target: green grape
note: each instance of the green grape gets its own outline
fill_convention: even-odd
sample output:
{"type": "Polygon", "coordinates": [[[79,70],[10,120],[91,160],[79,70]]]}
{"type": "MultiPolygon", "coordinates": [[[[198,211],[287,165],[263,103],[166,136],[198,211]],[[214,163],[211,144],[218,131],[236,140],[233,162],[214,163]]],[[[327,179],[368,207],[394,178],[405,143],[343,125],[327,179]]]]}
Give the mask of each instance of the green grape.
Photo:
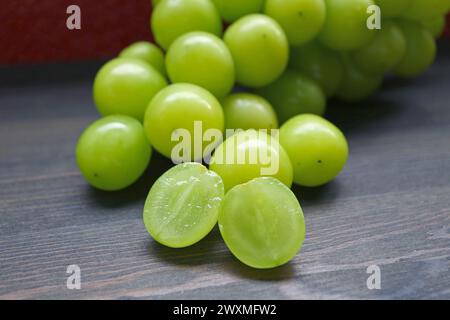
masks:
{"type": "Polygon", "coordinates": [[[135,43],[134,43],[129,46],[122,51],[119,55],[120,57],[129,58],[134,58],[142,60],[148,63],[157,70],[163,75],[165,76],[166,74],[164,56],[162,50],[155,45],[149,42],[145,41],[140,41],[135,43]]]}
{"type": "Polygon", "coordinates": [[[153,147],[160,153],[167,157],[172,159],[175,163],[192,160],[201,160],[205,149],[211,144],[203,140],[203,134],[209,129],[216,129],[221,133],[224,129],[224,117],[222,107],[216,98],[206,90],[198,86],[190,84],[173,84],[162,90],[156,95],[149,105],[146,112],[144,122],[144,127],[148,138],[153,147]],[[181,150],[177,150],[176,146],[186,142],[190,148],[181,148],[181,150]],[[201,127],[195,131],[197,121],[201,127]],[[198,146],[200,147],[200,151],[196,152],[198,146]],[[203,132],[195,132],[199,130],[203,132]],[[177,134],[179,139],[176,138],[177,134]]]}
{"type": "Polygon", "coordinates": [[[104,65],[97,74],[94,82],[93,93],[95,103],[100,114],[104,116],[108,115],[121,114],[130,116],[142,121],[147,106],[156,93],[167,86],[167,82],[161,74],[147,63],[133,58],[116,58],[104,65]]]}
{"type": "Polygon", "coordinates": [[[412,0],[410,6],[404,12],[401,16],[405,18],[416,20],[421,20],[433,18],[444,14],[448,12],[449,6],[450,1],[446,0],[412,0]]]}
{"type": "Polygon", "coordinates": [[[266,0],[244,0],[246,1],[238,0],[212,0],[217,7],[223,19],[227,22],[231,23],[246,15],[254,13],[258,13],[262,11],[264,2],[266,0]]]}
{"type": "Polygon", "coordinates": [[[154,8],[163,0],[151,0],[152,6],[154,8]]]}
{"type": "Polygon", "coordinates": [[[374,40],[369,44],[351,53],[351,55],[356,67],[366,74],[377,75],[385,73],[392,70],[402,59],[406,52],[406,40],[401,30],[394,21],[383,21],[382,29],[378,30],[374,40]]]}
{"type": "Polygon", "coordinates": [[[378,90],[382,83],[384,78],[383,75],[372,75],[366,74],[362,72],[355,66],[353,61],[347,56],[343,56],[342,59],[344,67],[344,77],[342,82],[336,95],[339,98],[344,101],[353,103],[354,102],[358,102],[364,100],[378,90]]]}
{"type": "Polygon", "coordinates": [[[271,105],[268,101],[261,97],[250,93],[238,93],[228,96],[223,103],[225,118],[225,128],[230,129],[240,129],[244,130],[251,129],[266,129],[268,130],[278,128],[278,122],[276,114],[271,105]]]}
{"type": "Polygon", "coordinates": [[[334,96],[342,80],[344,70],[338,53],[323,46],[316,42],[312,42],[308,44],[294,49],[291,52],[290,66],[294,69],[312,78],[322,89],[327,97],[334,96]]]}
{"type": "Polygon", "coordinates": [[[370,30],[367,26],[367,21],[371,14],[367,12],[368,7],[375,4],[372,0],[325,0],[327,11],[327,16],[323,27],[319,36],[320,41],[325,45],[333,49],[343,51],[353,50],[363,46],[370,42],[375,34],[373,30],[370,30]]]}
{"type": "Polygon", "coordinates": [[[405,55],[394,71],[398,75],[404,77],[411,77],[416,76],[422,73],[430,67],[434,61],[437,49],[435,41],[431,33],[418,23],[410,21],[400,21],[399,25],[406,38],[407,47],[405,55]]]}
{"type": "Polygon", "coordinates": [[[224,36],[224,40],[231,52],[235,63],[237,81],[242,85],[253,87],[261,87],[267,85],[272,82],[280,76],[287,66],[289,54],[289,47],[287,39],[281,27],[272,18],[259,14],[253,14],[241,18],[229,27],[224,36]]]}
{"type": "Polygon", "coordinates": [[[227,139],[220,145],[216,149],[210,163],[210,169],[217,173],[223,180],[226,191],[239,184],[244,183],[261,176],[272,176],[278,179],[290,188],[292,181],[293,170],[289,159],[285,151],[278,142],[277,138],[270,135],[263,131],[248,130],[238,132],[227,139]]]}
{"type": "Polygon", "coordinates": [[[446,17],[443,15],[434,18],[421,21],[422,26],[424,26],[433,36],[436,39],[440,38],[444,31],[446,24],[446,17]]]}
{"type": "Polygon", "coordinates": [[[233,89],[235,78],[234,63],[230,52],[222,40],[211,34],[203,32],[192,32],[179,37],[171,46],[167,54],[166,61],[168,73],[170,78],[173,83],[178,83],[182,82],[196,84],[206,89],[219,98],[225,97],[233,89]]]}
{"type": "Polygon", "coordinates": [[[317,36],[324,24],[326,16],[326,9],[324,0],[267,0],[265,6],[265,14],[266,14],[276,20],[282,27],[286,34],[291,46],[298,46],[307,43],[317,36]]]}
{"type": "Polygon", "coordinates": [[[218,36],[222,35],[222,24],[219,13],[213,3],[209,0],[162,0],[156,7],[153,12],[151,20],[152,31],[157,43],[166,50],[170,47],[171,43],[183,34],[193,31],[203,31],[211,33],[218,36]]]}
{"type": "Polygon", "coordinates": [[[328,183],[338,175],[344,167],[348,158],[348,145],[345,137],[341,131],[330,122],[318,116],[306,114],[297,116],[289,120],[280,128],[280,142],[285,149],[293,165],[294,171],[294,182],[300,186],[315,187],[328,183]]]}
{"type": "Polygon", "coordinates": [[[407,8],[411,5],[412,0],[375,0],[376,4],[380,7],[382,17],[395,17],[399,16],[404,12],[408,9],[407,8]]]}
{"type": "Polygon", "coordinates": [[[126,188],[136,181],[145,171],[151,158],[152,150],[146,138],[144,130],[141,123],[133,118],[127,116],[117,115],[102,118],[94,122],[83,132],[78,141],[76,149],[76,158],[78,166],[85,179],[93,186],[99,189],[107,191],[114,191],[126,188]]]}
{"type": "Polygon", "coordinates": [[[145,203],[143,215],[145,227],[154,240],[168,247],[177,248],[187,247],[203,239],[213,228],[217,221],[220,208],[224,195],[224,187],[220,177],[199,163],[183,163],[172,168],[162,175],[152,186],[145,203]]]}
{"type": "Polygon", "coordinates": [[[280,123],[283,123],[293,116],[303,113],[311,113],[320,115],[324,114],[326,107],[326,99],[325,95],[317,83],[308,77],[296,71],[288,70],[278,79],[267,87],[262,88],[257,91],[260,95],[266,98],[273,106],[278,116],[280,123]]]}
{"type": "Polygon", "coordinates": [[[227,246],[236,258],[245,264],[254,268],[263,269],[273,268],[289,262],[300,250],[305,238],[305,223],[302,209],[297,199],[290,189],[276,179],[266,177],[254,179],[247,183],[236,186],[226,194],[218,219],[220,232],[227,246]]]}

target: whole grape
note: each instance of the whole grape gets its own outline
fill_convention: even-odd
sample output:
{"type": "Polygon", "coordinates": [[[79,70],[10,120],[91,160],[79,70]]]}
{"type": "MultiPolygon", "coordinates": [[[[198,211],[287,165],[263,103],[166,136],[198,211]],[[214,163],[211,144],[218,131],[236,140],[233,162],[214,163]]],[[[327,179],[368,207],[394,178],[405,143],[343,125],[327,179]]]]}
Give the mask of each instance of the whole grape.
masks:
{"type": "Polygon", "coordinates": [[[338,88],[342,81],[344,72],[339,53],[328,48],[315,41],[300,47],[292,49],[290,63],[290,67],[312,78],[322,89],[327,97],[334,96],[338,88]]]}
{"type": "Polygon", "coordinates": [[[393,17],[397,17],[401,15],[410,7],[412,0],[375,0],[376,4],[380,7],[382,17],[387,17],[391,18],[393,17]]]}
{"type": "Polygon", "coordinates": [[[283,123],[293,116],[304,113],[311,113],[320,115],[324,114],[326,107],[326,97],[319,85],[310,78],[296,71],[288,70],[278,79],[267,87],[262,88],[257,91],[260,95],[267,99],[273,106],[281,123],[283,123]]]}
{"type": "Polygon", "coordinates": [[[238,0],[212,0],[217,7],[222,17],[226,22],[231,23],[246,15],[254,13],[260,13],[263,9],[263,5],[265,0],[244,0],[246,1],[238,0]]]}
{"type": "Polygon", "coordinates": [[[225,186],[225,190],[229,190],[235,186],[249,181],[255,178],[263,176],[271,176],[277,178],[287,186],[290,187],[292,183],[292,166],[286,152],[279,143],[276,137],[269,135],[262,131],[249,130],[238,132],[228,138],[220,145],[216,149],[210,163],[210,169],[218,174],[222,179],[225,186]]]}
{"type": "Polygon", "coordinates": [[[367,26],[367,21],[370,16],[367,9],[375,3],[371,0],[325,0],[327,13],[324,25],[320,33],[319,38],[322,43],[330,48],[341,51],[348,51],[356,49],[369,43],[375,35],[373,30],[370,30],[367,26]]]}
{"type": "Polygon", "coordinates": [[[316,37],[322,28],[324,24],[326,16],[326,9],[324,0],[266,0],[264,13],[266,14],[274,19],[281,25],[287,36],[291,46],[298,46],[307,43],[316,37]]]}
{"type": "Polygon", "coordinates": [[[431,66],[435,59],[437,50],[435,41],[431,33],[427,30],[419,23],[405,20],[406,21],[399,21],[398,25],[401,29],[406,39],[406,53],[399,64],[396,67],[394,71],[397,75],[404,77],[411,77],[416,76],[424,72],[431,66]]]}
{"type": "Polygon", "coordinates": [[[421,20],[433,18],[447,13],[449,9],[449,3],[450,1],[446,0],[412,0],[411,3],[401,16],[408,19],[417,20],[421,20]]]}
{"type": "Polygon", "coordinates": [[[399,63],[406,53],[406,40],[401,30],[395,22],[385,20],[387,21],[383,21],[382,29],[378,30],[375,37],[371,43],[351,53],[351,56],[357,68],[358,68],[365,73],[373,75],[379,75],[392,70],[399,63]]]}
{"type": "Polygon", "coordinates": [[[213,3],[209,0],[161,0],[159,4],[154,9],[151,20],[151,25],[152,31],[157,43],[163,48],[167,50],[170,46],[179,36],[192,31],[203,31],[211,33],[217,36],[221,36],[222,32],[222,24],[219,13],[213,3]]]}
{"type": "Polygon", "coordinates": [[[95,103],[100,114],[104,116],[118,114],[127,115],[142,121],[146,108],[153,97],[162,89],[167,86],[167,81],[159,72],[147,63],[133,58],[116,58],[107,63],[99,70],[94,81],[93,94],[95,103]]]}
{"type": "Polygon", "coordinates": [[[140,41],[135,43],[134,43],[124,49],[119,55],[120,57],[129,58],[134,58],[142,60],[148,63],[157,70],[163,75],[166,75],[164,56],[162,50],[155,45],[149,42],[145,41],[140,41]]]}
{"type": "Polygon", "coordinates": [[[115,115],[102,118],[94,122],[83,132],[78,141],[76,149],[76,157],[78,166],[85,179],[93,186],[99,189],[110,191],[114,191],[126,188],[136,181],[143,173],[147,167],[151,157],[152,151],[151,147],[146,138],[144,130],[141,123],[133,118],[126,116],[115,115]]]}
{"type": "MultiPolygon", "coordinates": [[[[153,147],[160,153],[177,163],[183,161],[198,161],[202,159],[205,149],[211,143],[203,139],[203,134],[209,129],[215,129],[222,133],[224,129],[224,117],[222,107],[216,98],[208,91],[198,86],[191,84],[172,84],[158,93],[150,103],[145,114],[144,127],[148,138],[153,147]],[[197,122],[200,127],[195,131],[197,122]],[[180,150],[175,149],[176,146],[180,146],[180,150]],[[195,152],[198,148],[200,154],[195,152]],[[182,146],[186,143],[186,147],[182,146]]],[[[216,141],[217,144],[222,141],[216,141]]]]}
{"type": "Polygon", "coordinates": [[[422,26],[423,26],[432,34],[435,39],[437,39],[443,34],[446,24],[446,16],[442,15],[437,17],[421,21],[422,26]]]}
{"type": "Polygon", "coordinates": [[[231,52],[235,65],[237,82],[242,85],[255,88],[264,86],[269,84],[279,77],[283,72],[287,66],[289,54],[289,47],[287,39],[281,27],[272,18],[259,14],[253,14],[244,17],[238,20],[229,27],[224,36],[224,40],[231,52]]]}
{"type": "Polygon", "coordinates": [[[309,114],[304,114],[292,118],[283,125],[280,129],[280,142],[285,149],[291,161],[294,171],[294,182],[299,185],[309,187],[316,187],[327,183],[334,179],[341,171],[345,166],[348,156],[348,146],[346,138],[340,130],[330,122],[318,116],[309,114]]]}
{"type": "Polygon", "coordinates": [[[232,90],[235,80],[235,76],[234,63],[230,52],[222,40],[211,34],[204,32],[190,32],[180,37],[171,45],[167,54],[166,61],[168,73],[170,78],[173,83],[190,83],[198,85],[206,89],[219,98],[223,98],[232,90]]]}

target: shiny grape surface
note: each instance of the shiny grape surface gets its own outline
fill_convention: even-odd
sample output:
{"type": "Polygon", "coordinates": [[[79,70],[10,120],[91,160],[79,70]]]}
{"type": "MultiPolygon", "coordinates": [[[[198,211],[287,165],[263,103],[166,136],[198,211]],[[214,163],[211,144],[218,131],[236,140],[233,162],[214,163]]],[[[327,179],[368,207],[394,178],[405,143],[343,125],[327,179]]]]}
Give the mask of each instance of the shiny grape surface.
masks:
{"type": "Polygon", "coordinates": [[[126,188],[136,181],[144,172],[148,165],[152,154],[152,150],[145,136],[144,130],[141,123],[133,118],[127,116],[116,115],[104,117],[96,121],[84,130],[78,141],[76,149],[76,158],[78,166],[85,179],[96,188],[107,191],[114,191],[126,188]]]}
{"type": "Polygon", "coordinates": [[[131,116],[142,122],[145,111],[149,103],[156,93],[167,86],[167,81],[158,71],[145,62],[132,58],[117,58],[110,61],[103,66],[97,74],[94,81],[93,94],[95,103],[100,114],[104,116],[109,115],[121,114],[131,116]]]}
{"type": "Polygon", "coordinates": [[[348,146],[346,138],[340,130],[330,122],[325,119],[315,115],[306,114],[293,117],[280,128],[280,142],[287,152],[293,166],[294,172],[294,182],[299,185],[309,187],[314,187],[322,185],[329,182],[335,178],[345,166],[348,156],[348,146]]]}
{"type": "Polygon", "coordinates": [[[164,56],[164,54],[161,49],[152,43],[145,41],[141,41],[132,44],[124,49],[119,55],[120,57],[129,58],[134,58],[142,60],[148,63],[157,70],[163,75],[166,75],[164,56]]]}

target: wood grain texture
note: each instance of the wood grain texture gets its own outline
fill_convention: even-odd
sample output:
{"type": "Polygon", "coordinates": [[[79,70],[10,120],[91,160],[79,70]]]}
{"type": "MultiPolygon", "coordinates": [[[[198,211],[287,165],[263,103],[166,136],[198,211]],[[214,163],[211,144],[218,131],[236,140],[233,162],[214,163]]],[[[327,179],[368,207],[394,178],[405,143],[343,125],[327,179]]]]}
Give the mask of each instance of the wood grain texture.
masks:
{"type": "Polygon", "coordinates": [[[0,74],[0,299],[197,299],[273,299],[363,299],[450,298],[450,45],[441,43],[441,54],[436,65],[422,77],[412,80],[388,80],[383,91],[361,105],[347,106],[333,102],[328,116],[344,130],[349,139],[351,154],[348,165],[338,179],[325,187],[313,189],[294,188],[304,208],[307,225],[307,236],[301,252],[291,263],[275,270],[253,270],[241,264],[229,253],[216,229],[205,239],[193,247],[177,250],[162,247],[150,239],[141,220],[144,199],[152,183],[171,163],[159,156],[155,156],[146,174],[137,184],[122,192],[106,193],[92,189],[84,182],[75,165],[74,149],[77,138],[85,126],[97,117],[91,98],[92,77],[100,64],[62,65],[31,68],[1,68],[0,74]],[[77,263],[81,268],[82,290],[66,289],[66,267],[77,263]],[[381,266],[382,290],[368,290],[366,268],[373,264],[381,266]]]}

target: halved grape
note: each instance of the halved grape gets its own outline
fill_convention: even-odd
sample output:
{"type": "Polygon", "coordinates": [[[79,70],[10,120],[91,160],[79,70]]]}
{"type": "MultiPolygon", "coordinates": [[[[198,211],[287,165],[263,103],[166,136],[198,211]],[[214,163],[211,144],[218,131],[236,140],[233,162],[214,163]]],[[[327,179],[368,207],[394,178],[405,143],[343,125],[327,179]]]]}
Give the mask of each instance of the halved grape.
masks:
{"type": "Polygon", "coordinates": [[[242,85],[250,87],[261,87],[269,84],[280,76],[287,66],[289,54],[289,46],[288,41],[284,32],[277,22],[271,18],[261,14],[252,14],[239,19],[228,28],[224,36],[224,40],[232,55],[235,64],[237,81],[242,85]]]}
{"type": "Polygon", "coordinates": [[[143,174],[149,163],[151,156],[152,150],[145,136],[145,133],[141,123],[135,119],[127,116],[114,115],[101,118],[90,125],[79,138],[76,149],[76,157],[78,166],[84,177],[91,185],[99,189],[110,191],[120,190],[127,187],[133,183],[143,174]]]}
{"type": "Polygon", "coordinates": [[[288,154],[294,169],[294,182],[300,185],[310,187],[319,186],[329,182],[339,174],[345,165],[348,157],[348,146],[346,138],[340,130],[330,122],[318,116],[305,114],[294,117],[285,123],[280,129],[280,142],[288,154]]]}
{"type": "Polygon", "coordinates": [[[392,70],[399,63],[406,53],[406,40],[401,30],[395,22],[387,20],[383,21],[382,29],[376,31],[376,35],[371,43],[351,53],[351,56],[356,66],[365,73],[373,75],[379,75],[392,70]]]}
{"type": "Polygon", "coordinates": [[[424,72],[431,66],[435,59],[437,50],[435,41],[431,33],[427,30],[419,23],[404,20],[406,21],[399,21],[398,24],[406,38],[407,47],[405,55],[394,71],[397,75],[404,77],[411,77],[416,76],[424,72]]]}
{"type": "Polygon", "coordinates": [[[291,46],[298,46],[307,43],[316,37],[324,24],[326,16],[326,9],[324,0],[266,0],[264,12],[266,14],[274,19],[281,25],[287,36],[291,46]]]}
{"type": "Polygon", "coordinates": [[[224,42],[214,35],[204,32],[190,32],[178,38],[170,47],[166,57],[167,70],[170,78],[173,83],[190,83],[198,85],[206,89],[219,98],[223,98],[232,90],[235,79],[235,72],[233,59],[230,52],[224,42]]]}
{"type": "MultiPolygon", "coordinates": [[[[208,129],[216,129],[220,134],[224,129],[224,117],[222,107],[217,99],[208,91],[198,86],[191,84],[173,84],[162,90],[156,95],[149,105],[145,114],[144,127],[148,138],[153,147],[159,152],[165,156],[172,159],[176,163],[202,159],[205,150],[211,143],[202,138],[208,129]],[[177,150],[176,146],[181,146],[180,150],[177,150]],[[199,148],[199,152],[195,151],[199,148]]],[[[220,143],[220,140],[215,143],[220,143]]]]}
{"type": "Polygon", "coordinates": [[[333,49],[343,51],[353,50],[363,46],[370,42],[375,34],[373,30],[370,30],[367,26],[367,21],[370,16],[367,9],[375,3],[371,0],[325,0],[327,10],[327,14],[324,25],[319,36],[320,41],[325,45],[333,49]]]}
{"type": "Polygon", "coordinates": [[[312,78],[322,89],[327,97],[333,96],[336,92],[343,78],[343,74],[344,72],[339,53],[333,50],[329,49],[317,42],[311,42],[301,47],[295,48],[291,51],[290,67],[312,78]]]}
{"type": "Polygon", "coordinates": [[[277,178],[289,187],[291,186],[293,171],[291,163],[286,152],[278,142],[278,137],[273,137],[262,131],[250,130],[238,132],[227,139],[220,145],[217,148],[211,160],[210,169],[217,173],[223,180],[226,191],[239,184],[247,182],[257,177],[266,176],[272,176],[277,178]]]}
{"type": "Polygon", "coordinates": [[[357,102],[361,101],[365,99],[374,93],[382,84],[384,77],[383,75],[372,75],[366,74],[362,72],[355,66],[353,61],[347,55],[343,55],[342,60],[344,68],[344,77],[336,95],[338,98],[346,102],[357,102]]]}
{"type": "Polygon", "coordinates": [[[278,122],[276,114],[270,103],[265,99],[257,95],[248,93],[238,93],[230,95],[223,102],[225,118],[225,129],[240,129],[244,130],[251,129],[265,129],[269,130],[278,128],[278,122]]]}
{"type": "Polygon", "coordinates": [[[222,24],[219,13],[213,3],[209,0],[161,0],[154,9],[151,20],[152,31],[157,43],[166,50],[169,48],[173,41],[184,34],[193,31],[203,31],[211,33],[217,36],[221,36],[222,32],[222,24]]]}
{"type": "Polygon", "coordinates": [[[245,264],[254,268],[265,269],[280,266],[290,261],[300,250],[305,237],[305,223],[302,209],[297,199],[290,189],[275,178],[264,177],[255,179],[235,187],[226,194],[218,219],[221,234],[227,246],[236,258],[245,264]]]}
{"type": "Polygon", "coordinates": [[[213,228],[217,221],[220,207],[224,196],[224,187],[220,177],[199,163],[182,163],[165,172],[152,186],[145,203],[143,217],[145,227],[154,240],[166,246],[174,248],[187,247],[203,239],[213,228]]]}
{"type": "Polygon", "coordinates": [[[93,93],[95,103],[100,114],[104,116],[109,115],[121,114],[130,116],[142,121],[147,107],[152,98],[162,89],[167,86],[167,81],[159,72],[147,63],[133,58],[117,58],[110,61],[103,66],[97,74],[94,82],[93,93]]]}
{"type": "Polygon", "coordinates": [[[217,7],[223,19],[227,22],[231,23],[244,16],[250,14],[254,13],[258,13],[262,11],[264,2],[266,0],[244,0],[246,1],[238,0],[212,0],[217,7]]]}
{"type": "Polygon", "coordinates": [[[292,70],[288,70],[277,80],[268,86],[257,90],[257,93],[267,99],[274,107],[281,124],[293,116],[304,113],[311,113],[320,115],[324,114],[326,107],[326,96],[316,82],[307,76],[292,70]]]}
{"type": "Polygon", "coordinates": [[[148,63],[157,70],[163,75],[166,75],[164,56],[164,54],[160,48],[153,44],[149,42],[145,41],[140,41],[132,44],[124,49],[119,55],[121,57],[130,58],[134,58],[142,60],[148,63]]]}

